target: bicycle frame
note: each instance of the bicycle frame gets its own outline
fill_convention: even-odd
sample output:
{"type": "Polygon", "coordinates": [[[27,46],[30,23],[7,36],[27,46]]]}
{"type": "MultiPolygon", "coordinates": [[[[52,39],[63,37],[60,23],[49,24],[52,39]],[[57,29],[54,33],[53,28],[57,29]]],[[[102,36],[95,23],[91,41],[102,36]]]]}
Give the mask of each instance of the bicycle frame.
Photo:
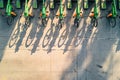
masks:
{"type": "Polygon", "coordinates": [[[95,0],[95,4],[94,9],[92,13],[91,15],[90,13],[90,17],[93,18],[97,19],[98,17],[98,8],[97,4],[98,0],[95,0]]]}
{"type": "Polygon", "coordinates": [[[60,4],[59,13],[59,18],[61,21],[64,17],[64,7],[62,3],[62,0],[60,0],[60,4]]]}
{"type": "Polygon", "coordinates": [[[74,21],[74,25],[78,25],[76,26],[79,27],[80,18],[82,17],[82,12],[80,10],[81,5],[80,2],[81,4],[80,0],[77,0],[77,6],[75,11],[75,15],[74,13],[73,18],[75,18],[74,21]]]}
{"type": "Polygon", "coordinates": [[[112,3],[112,17],[117,17],[117,13],[116,2],[117,1],[113,0],[112,3]]]}
{"type": "Polygon", "coordinates": [[[80,9],[80,4],[79,0],[77,0],[77,5],[75,15],[72,17],[76,17],[79,21],[80,17],[82,17],[82,15],[80,9]]]}
{"type": "Polygon", "coordinates": [[[116,18],[118,15],[116,5],[116,0],[112,0],[112,9],[110,13],[108,13],[107,17],[109,21],[109,23],[112,27],[113,29],[116,25],[116,18]]]}
{"type": "Polygon", "coordinates": [[[25,8],[24,13],[24,17],[29,17],[29,11],[28,4],[28,0],[25,0],[25,8]]]}
{"type": "Polygon", "coordinates": [[[8,0],[7,3],[6,11],[7,15],[7,16],[11,16],[12,9],[12,5],[10,4],[11,0],[8,0]]]}
{"type": "Polygon", "coordinates": [[[47,0],[43,0],[42,6],[42,10],[40,14],[40,16],[42,19],[42,25],[45,26],[46,26],[47,23],[48,13],[46,10],[45,1],[47,0]]]}
{"type": "Polygon", "coordinates": [[[62,3],[62,0],[60,0],[60,2],[59,13],[55,16],[59,17],[59,21],[58,24],[59,28],[58,26],[59,30],[62,28],[64,21],[63,21],[65,16],[64,11],[64,7],[62,3]]]}
{"type": "Polygon", "coordinates": [[[93,10],[92,14],[90,14],[91,22],[92,26],[97,27],[98,23],[98,5],[97,7],[98,0],[95,0],[94,12],[93,10]]]}
{"type": "Polygon", "coordinates": [[[94,16],[97,20],[98,16],[98,8],[97,4],[98,0],[95,0],[95,4],[94,11],[94,16]]]}

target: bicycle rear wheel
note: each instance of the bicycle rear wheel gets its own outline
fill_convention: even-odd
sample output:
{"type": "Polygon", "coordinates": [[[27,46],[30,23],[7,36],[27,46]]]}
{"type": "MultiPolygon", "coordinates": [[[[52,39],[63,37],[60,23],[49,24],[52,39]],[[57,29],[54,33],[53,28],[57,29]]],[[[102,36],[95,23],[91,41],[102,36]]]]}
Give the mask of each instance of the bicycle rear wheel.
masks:
{"type": "Polygon", "coordinates": [[[27,17],[25,23],[26,26],[29,27],[31,22],[31,21],[30,17],[27,17]]]}
{"type": "Polygon", "coordinates": [[[46,19],[42,19],[42,24],[45,28],[47,24],[47,23],[46,19]]]}
{"type": "Polygon", "coordinates": [[[8,16],[7,19],[7,23],[9,26],[13,24],[14,18],[12,16],[8,16]]]}
{"type": "Polygon", "coordinates": [[[109,21],[110,26],[113,28],[116,26],[116,19],[114,18],[110,18],[109,21]]]}
{"type": "Polygon", "coordinates": [[[91,20],[91,24],[93,27],[97,27],[98,25],[98,20],[96,18],[92,18],[91,20]]]}

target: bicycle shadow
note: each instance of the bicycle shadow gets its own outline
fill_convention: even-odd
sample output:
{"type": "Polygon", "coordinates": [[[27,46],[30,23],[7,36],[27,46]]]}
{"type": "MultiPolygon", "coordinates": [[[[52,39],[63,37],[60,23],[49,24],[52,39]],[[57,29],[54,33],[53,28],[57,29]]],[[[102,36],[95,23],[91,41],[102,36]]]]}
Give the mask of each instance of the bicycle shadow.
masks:
{"type": "MultiPolygon", "coordinates": [[[[32,28],[28,36],[27,37],[25,44],[25,46],[26,48],[30,46],[33,42],[36,36],[37,32],[37,31],[40,27],[41,26],[40,23],[40,19],[39,21],[38,17],[34,16],[34,19],[32,24],[32,28]],[[37,18],[37,19],[36,20],[36,18],[37,18]]],[[[37,15],[37,14],[38,13],[34,14],[37,15]]]]}
{"type": "Polygon", "coordinates": [[[9,45],[10,49],[11,48],[15,45],[17,41],[19,36],[21,23],[20,24],[20,19],[19,19],[16,24],[17,26],[17,27],[14,31],[10,38],[9,45]]]}
{"type": "MultiPolygon", "coordinates": [[[[114,64],[115,66],[114,60],[113,62],[114,56],[112,50],[110,50],[114,47],[112,47],[116,40],[112,39],[110,40],[106,39],[109,35],[107,31],[106,27],[100,25],[99,24],[97,29],[96,29],[92,27],[91,26],[92,30],[91,32],[90,29],[85,30],[82,42],[80,43],[81,45],[78,50],[79,51],[75,50],[72,50],[71,53],[73,53],[73,54],[68,56],[68,60],[72,60],[70,66],[65,70],[64,70],[60,80],[68,80],[66,79],[73,80],[107,80],[111,78],[112,79],[116,79],[112,77],[114,76],[113,70],[115,72],[113,68],[114,64]],[[74,54],[75,52],[78,54],[74,54]],[[107,66],[107,70],[106,68],[107,66]],[[107,62],[109,63],[106,63],[107,62]]],[[[86,25],[85,27],[90,27],[90,25],[86,25]]],[[[102,20],[101,23],[102,25],[102,20]]]]}
{"type": "MultiPolygon", "coordinates": [[[[79,44],[75,45],[75,44],[71,44],[73,40],[73,43],[76,43],[79,39],[77,41],[78,36],[75,35],[78,35],[79,31],[81,31],[80,27],[83,26],[81,24],[82,18],[81,18],[79,22],[79,27],[77,28],[75,24],[72,25],[68,35],[68,38],[66,43],[65,46],[63,53],[64,54],[67,50],[68,52],[68,49],[69,47],[74,45],[74,46],[78,46],[80,43],[79,41],[79,44]],[[75,37],[75,38],[74,39],[74,37],[75,37]]],[[[84,34],[85,28],[84,26],[83,29],[81,33],[82,33],[81,36],[84,34]]],[[[85,24],[85,22],[82,23],[83,24],[85,24]]],[[[82,13],[84,14],[86,13],[82,13]]],[[[84,16],[86,15],[82,15],[84,16]]],[[[73,20],[75,20],[74,18],[73,20]]],[[[74,7],[75,7],[75,6],[74,5],[74,7]]],[[[81,8],[82,10],[82,7],[81,8]]]]}
{"type": "Polygon", "coordinates": [[[51,41],[50,42],[48,46],[47,53],[49,53],[53,50],[52,49],[54,46],[58,36],[59,36],[60,30],[58,27],[58,25],[56,25],[55,28],[55,30],[52,36],[53,36],[51,41]]]}
{"type": "Polygon", "coordinates": [[[59,48],[63,46],[65,43],[67,39],[67,37],[69,33],[69,28],[65,28],[67,29],[63,29],[65,30],[62,32],[58,41],[58,46],[59,48]]]}
{"type": "MultiPolygon", "coordinates": [[[[33,42],[33,47],[31,51],[31,55],[36,52],[38,45],[39,47],[40,40],[42,37],[45,27],[39,27],[38,30],[38,32],[36,32],[36,39],[34,43],[33,42]]],[[[41,26],[40,24],[39,26],[41,26]]]]}
{"type": "MultiPolygon", "coordinates": [[[[67,13],[67,17],[65,23],[66,23],[66,27],[60,35],[58,42],[58,46],[59,48],[63,46],[64,45],[65,45],[67,39],[69,34],[69,31],[71,27],[70,23],[71,25],[71,18],[72,20],[73,16],[71,16],[75,10],[75,5],[73,5],[73,9],[72,10],[68,10],[67,13]]],[[[66,0],[66,2],[67,2],[67,1],[66,0]]],[[[74,4],[75,4],[75,3],[74,2],[74,4]]]]}
{"type": "Polygon", "coordinates": [[[42,43],[42,47],[44,48],[49,45],[50,42],[53,35],[53,26],[50,28],[49,28],[45,35],[43,40],[42,43]]]}
{"type": "Polygon", "coordinates": [[[15,53],[18,52],[21,45],[25,36],[26,32],[28,28],[29,27],[27,27],[24,25],[19,26],[22,27],[22,31],[20,32],[18,41],[17,41],[15,49],[15,53]]]}

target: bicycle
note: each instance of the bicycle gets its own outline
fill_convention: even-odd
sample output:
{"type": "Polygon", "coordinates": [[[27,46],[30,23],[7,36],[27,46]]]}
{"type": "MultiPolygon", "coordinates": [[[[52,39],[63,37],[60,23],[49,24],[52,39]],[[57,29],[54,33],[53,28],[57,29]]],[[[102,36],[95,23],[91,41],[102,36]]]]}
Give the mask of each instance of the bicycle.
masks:
{"type": "Polygon", "coordinates": [[[95,27],[99,26],[98,25],[98,11],[97,0],[95,0],[95,2],[94,11],[91,12],[89,16],[91,19],[91,25],[95,27]]]}
{"type": "Polygon", "coordinates": [[[45,1],[43,0],[42,10],[40,14],[40,18],[42,19],[41,22],[43,26],[46,26],[47,25],[48,17],[49,19],[48,15],[49,17],[48,12],[47,10],[46,12],[45,1]]]}
{"type": "Polygon", "coordinates": [[[60,0],[60,4],[59,13],[57,14],[56,15],[57,18],[59,18],[58,26],[58,30],[60,30],[64,25],[64,19],[66,15],[64,13],[64,4],[62,4],[62,0],[60,0]]]}
{"type": "Polygon", "coordinates": [[[109,13],[107,16],[110,26],[113,28],[116,26],[116,18],[112,16],[112,13],[109,13]]]}
{"type": "Polygon", "coordinates": [[[11,15],[7,15],[6,17],[7,23],[9,26],[13,24],[15,17],[17,16],[15,12],[11,12],[11,15]]]}
{"type": "Polygon", "coordinates": [[[116,4],[115,0],[113,0],[112,3],[112,10],[108,12],[108,13],[107,17],[110,25],[113,29],[116,25],[116,17],[118,16],[117,11],[116,4]]]}
{"type": "Polygon", "coordinates": [[[32,13],[29,13],[29,10],[27,2],[28,4],[28,0],[25,0],[25,10],[24,11],[25,23],[26,26],[30,26],[31,20],[34,16],[32,13]]]}
{"type": "Polygon", "coordinates": [[[82,12],[80,12],[80,4],[78,0],[77,3],[76,11],[73,15],[73,18],[75,18],[74,21],[74,25],[78,26],[76,27],[78,28],[79,27],[79,23],[82,16],[83,16],[82,12]]]}
{"type": "Polygon", "coordinates": [[[14,11],[14,7],[12,5],[10,0],[8,0],[7,3],[6,10],[5,15],[6,13],[6,17],[7,21],[6,19],[8,26],[9,24],[9,26],[13,24],[14,20],[14,19],[17,15],[14,11]]]}

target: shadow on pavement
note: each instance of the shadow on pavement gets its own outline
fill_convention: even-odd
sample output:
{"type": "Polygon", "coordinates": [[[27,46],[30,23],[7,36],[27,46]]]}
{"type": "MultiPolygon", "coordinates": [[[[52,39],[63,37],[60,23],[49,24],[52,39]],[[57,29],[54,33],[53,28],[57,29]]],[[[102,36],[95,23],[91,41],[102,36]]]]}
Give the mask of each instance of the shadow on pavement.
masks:
{"type": "Polygon", "coordinates": [[[10,38],[9,45],[10,48],[12,48],[16,43],[19,37],[20,29],[21,23],[20,22],[20,18],[17,23],[16,22],[17,27],[14,31],[10,38]]]}
{"type": "Polygon", "coordinates": [[[0,62],[1,62],[4,55],[4,52],[6,51],[4,51],[8,44],[10,48],[11,46],[12,48],[12,45],[8,43],[11,43],[9,41],[11,38],[12,36],[13,38],[12,34],[15,27],[14,26],[16,25],[18,17],[16,17],[14,23],[10,26],[9,27],[6,23],[6,20],[3,15],[3,17],[0,16],[0,31],[1,29],[0,34],[1,34],[0,37],[1,35],[0,42],[1,45],[0,50],[0,62]]]}
{"type": "Polygon", "coordinates": [[[16,52],[18,52],[21,45],[26,34],[26,32],[28,28],[28,26],[24,25],[19,26],[23,29],[22,30],[19,35],[19,38],[16,44],[15,51],[16,52]]]}
{"type": "Polygon", "coordinates": [[[48,46],[47,53],[50,53],[52,49],[55,44],[56,40],[59,35],[60,30],[59,29],[57,24],[55,27],[55,30],[53,34],[52,33],[53,37],[52,35],[52,40],[50,42],[48,46]]]}
{"type": "Polygon", "coordinates": [[[36,32],[36,35],[34,35],[36,38],[35,42],[33,43],[33,47],[31,51],[31,54],[35,53],[37,49],[37,48],[39,45],[40,40],[42,37],[45,27],[43,25],[39,24],[37,28],[38,28],[38,32],[36,32]]]}
{"type": "Polygon", "coordinates": [[[62,32],[58,41],[58,47],[62,47],[65,43],[67,39],[67,37],[69,33],[69,28],[65,28],[67,29],[63,29],[65,30],[62,32]]]}
{"type": "Polygon", "coordinates": [[[52,28],[49,28],[45,35],[42,43],[42,47],[44,48],[49,45],[50,42],[53,36],[53,32],[54,34],[53,30],[53,26],[50,27],[52,28]]]}
{"type": "MultiPolygon", "coordinates": [[[[112,32],[107,30],[109,29],[106,29],[107,26],[100,25],[103,23],[100,19],[99,22],[100,23],[102,23],[95,29],[94,27],[91,32],[89,28],[85,31],[84,32],[85,36],[84,34],[83,39],[80,44],[81,45],[78,50],[74,50],[70,53],[72,53],[72,55],[67,56],[69,57],[67,58],[72,60],[72,61],[69,67],[65,70],[64,70],[60,80],[106,80],[110,79],[111,80],[116,78],[113,78],[114,74],[113,72],[113,68],[115,64],[113,60],[114,55],[112,50],[113,45],[116,41],[116,40],[111,38],[114,37],[110,35],[110,32],[112,32]],[[75,53],[77,53],[78,54],[73,54],[75,53]]],[[[88,26],[82,25],[84,26],[82,27],[90,27],[88,26]]],[[[109,26],[108,28],[110,28],[109,26]]]]}

